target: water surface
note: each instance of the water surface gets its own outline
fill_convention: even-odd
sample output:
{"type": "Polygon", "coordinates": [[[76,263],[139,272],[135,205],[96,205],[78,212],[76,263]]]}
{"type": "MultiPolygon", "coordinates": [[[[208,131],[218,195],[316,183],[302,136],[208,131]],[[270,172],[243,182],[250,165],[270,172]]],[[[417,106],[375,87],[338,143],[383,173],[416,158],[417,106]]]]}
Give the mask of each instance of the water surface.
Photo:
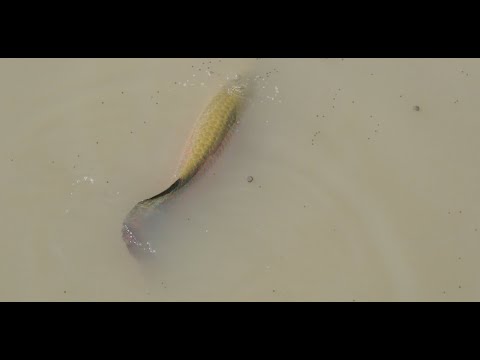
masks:
{"type": "Polygon", "coordinates": [[[163,301],[220,300],[264,301],[479,300],[480,292],[478,278],[480,259],[479,120],[480,62],[475,59],[4,59],[0,61],[1,179],[2,238],[0,256],[1,300],[101,300],[163,301]],[[141,264],[129,254],[121,238],[121,223],[134,203],[158,193],[170,185],[186,139],[194,121],[226,78],[248,71],[255,75],[255,92],[226,148],[204,174],[163,210],[157,247],[157,258],[150,264],[141,264]]]}

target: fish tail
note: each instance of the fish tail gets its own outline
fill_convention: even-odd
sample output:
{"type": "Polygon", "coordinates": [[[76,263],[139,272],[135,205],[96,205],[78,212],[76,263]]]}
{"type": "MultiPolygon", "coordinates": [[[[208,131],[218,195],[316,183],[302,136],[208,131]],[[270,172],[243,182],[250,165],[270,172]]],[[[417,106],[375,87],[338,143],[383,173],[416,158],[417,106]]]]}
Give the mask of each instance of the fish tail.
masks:
{"type": "Polygon", "coordinates": [[[154,208],[161,204],[168,196],[180,188],[182,184],[182,179],[180,177],[168,188],[164,191],[148,199],[146,199],[138,203],[129,213],[125,219],[122,229],[122,237],[132,255],[136,257],[142,257],[149,254],[154,254],[155,252],[150,243],[142,233],[145,229],[154,208]]]}
{"type": "Polygon", "coordinates": [[[172,193],[181,187],[182,181],[182,180],[183,179],[179,178],[168,188],[162,192],[148,199],[144,200],[145,201],[153,201],[158,199],[162,197],[172,193]]]}

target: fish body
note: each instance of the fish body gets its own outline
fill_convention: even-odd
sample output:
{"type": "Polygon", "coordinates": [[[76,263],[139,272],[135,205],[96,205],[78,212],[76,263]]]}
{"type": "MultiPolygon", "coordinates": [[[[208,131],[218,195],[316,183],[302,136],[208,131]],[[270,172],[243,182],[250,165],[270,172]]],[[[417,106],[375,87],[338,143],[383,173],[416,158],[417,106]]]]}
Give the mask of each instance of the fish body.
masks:
{"type": "Polygon", "coordinates": [[[237,121],[237,115],[245,98],[247,85],[243,79],[238,79],[228,82],[210,102],[198,119],[187,142],[177,173],[175,182],[166,190],[148,199],[142,201],[135,205],[125,218],[122,229],[123,238],[128,248],[133,255],[155,254],[150,242],[145,239],[142,233],[152,220],[154,212],[176,192],[188,183],[197,173],[211,156],[218,150],[226,136],[237,121]]]}

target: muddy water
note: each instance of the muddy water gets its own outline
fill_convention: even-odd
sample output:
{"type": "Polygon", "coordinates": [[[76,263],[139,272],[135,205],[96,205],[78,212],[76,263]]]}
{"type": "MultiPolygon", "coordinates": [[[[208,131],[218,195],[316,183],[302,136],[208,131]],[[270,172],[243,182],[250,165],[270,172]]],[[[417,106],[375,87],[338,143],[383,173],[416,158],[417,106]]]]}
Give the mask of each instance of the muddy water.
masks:
{"type": "Polygon", "coordinates": [[[6,59],[0,60],[0,116],[3,128],[0,137],[2,235],[0,257],[0,300],[189,301],[193,300],[292,301],[397,301],[479,300],[480,257],[479,114],[480,61],[475,59],[6,59]],[[136,202],[159,193],[171,184],[183,146],[196,118],[227,77],[247,72],[253,77],[254,92],[236,130],[218,158],[183,193],[166,206],[160,219],[155,261],[144,264],[131,257],[121,239],[121,226],[124,216],[136,202]]]}

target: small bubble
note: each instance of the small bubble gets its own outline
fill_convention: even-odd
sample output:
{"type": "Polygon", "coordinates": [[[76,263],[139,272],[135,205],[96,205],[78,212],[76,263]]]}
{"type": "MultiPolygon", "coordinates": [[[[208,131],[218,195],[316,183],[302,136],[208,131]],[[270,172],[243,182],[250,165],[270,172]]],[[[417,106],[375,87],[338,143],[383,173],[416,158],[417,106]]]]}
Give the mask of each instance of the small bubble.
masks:
{"type": "Polygon", "coordinates": [[[253,180],[253,177],[252,176],[248,176],[247,179],[247,180],[250,184],[253,180]]]}

